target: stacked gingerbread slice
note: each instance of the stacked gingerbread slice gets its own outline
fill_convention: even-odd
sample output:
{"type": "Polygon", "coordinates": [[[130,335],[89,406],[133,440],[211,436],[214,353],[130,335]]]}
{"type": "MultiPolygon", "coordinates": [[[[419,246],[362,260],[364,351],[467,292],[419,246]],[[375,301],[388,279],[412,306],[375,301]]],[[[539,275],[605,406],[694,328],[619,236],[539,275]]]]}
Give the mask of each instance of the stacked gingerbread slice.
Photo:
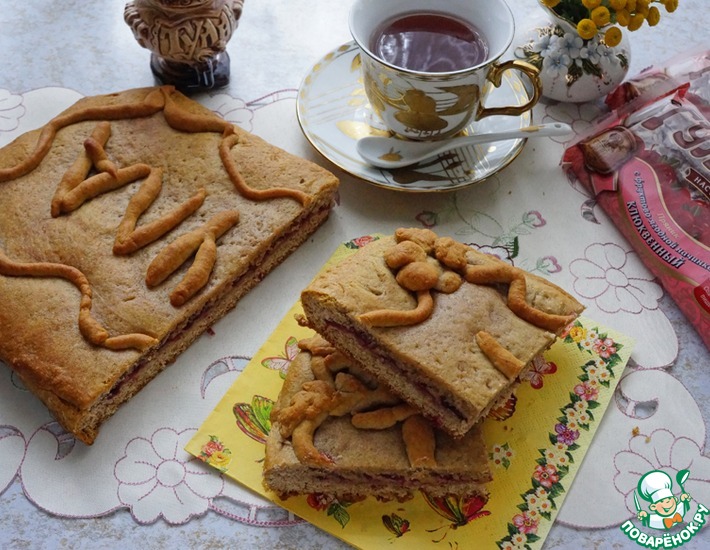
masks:
{"type": "Polygon", "coordinates": [[[351,500],[373,496],[383,500],[406,500],[419,490],[430,496],[470,496],[486,494],[485,484],[491,480],[480,423],[492,407],[509,396],[534,359],[554,342],[558,334],[583,311],[583,306],[556,285],[466,245],[423,229],[398,229],[394,236],[378,239],[318,276],[302,293],[303,322],[319,334],[300,343],[301,353],[291,365],[282,391],[272,413],[272,430],[267,444],[264,477],[265,485],[283,498],[297,494],[324,493],[351,500]]]}

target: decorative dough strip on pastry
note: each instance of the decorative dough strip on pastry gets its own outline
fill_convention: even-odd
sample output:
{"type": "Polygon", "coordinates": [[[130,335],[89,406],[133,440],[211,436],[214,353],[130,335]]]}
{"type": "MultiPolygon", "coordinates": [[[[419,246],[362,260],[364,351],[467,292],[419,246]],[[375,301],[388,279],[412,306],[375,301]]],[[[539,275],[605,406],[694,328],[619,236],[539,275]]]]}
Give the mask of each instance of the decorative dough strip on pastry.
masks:
{"type": "MultiPolygon", "coordinates": [[[[315,431],[330,416],[344,416],[351,414],[351,424],[358,429],[383,430],[402,422],[403,437],[412,468],[436,464],[434,455],[436,443],[433,429],[411,405],[403,403],[384,388],[378,385],[375,389],[370,389],[356,376],[347,372],[340,372],[333,378],[332,373],[352,366],[340,353],[331,354],[324,351],[324,355],[316,355],[311,352],[310,365],[316,379],[304,383],[299,391],[295,393],[287,405],[272,411],[272,421],[280,424],[280,434],[285,439],[290,437],[295,455],[302,463],[331,468],[335,464],[334,459],[318,451],[314,444],[315,431]],[[420,418],[407,424],[414,417],[420,418]],[[323,370],[329,370],[330,374],[326,375],[323,370]]],[[[317,336],[298,343],[302,350],[314,347],[325,349],[328,342],[317,336]]]]}
{"type": "Polygon", "coordinates": [[[162,176],[163,172],[161,168],[153,168],[148,176],[138,190],[131,198],[118,228],[113,248],[113,253],[119,255],[130,254],[165,235],[192,214],[198,210],[205,200],[206,192],[204,188],[200,188],[196,194],[167,214],[154,221],[136,228],[138,219],[156,199],[162,188],[162,176]]]}
{"type": "Polygon", "coordinates": [[[479,331],[475,336],[476,341],[480,349],[499,371],[512,381],[518,377],[525,366],[525,364],[504,347],[489,333],[485,331],[479,331]]]}
{"type": "MultiPolygon", "coordinates": [[[[76,160],[63,176],[56,190],[53,198],[51,202],[51,216],[57,218],[62,212],[62,199],[64,195],[73,189],[83,181],[85,180],[94,164],[94,158],[90,153],[85,141],[85,146],[82,152],[76,160]]],[[[97,124],[87,142],[90,140],[93,146],[99,145],[103,148],[110,137],[111,131],[111,127],[109,122],[104,121],[97,124]]]]}
{"type": "Polygon", "coordinates": [[[364,324],[375,327],[388,327],[414,325],[422,322],[428,318],[433,311],[434,303],[431,293],[427,290],[417,291],[417,305],[414,309],[408,310],[396,310],[384,309],[372,311],[359,315],[358,319],[364,324]]]}
{"type": "Polygon", "coordinates": [[[179,307],[206,285],[209,276],[216,260],[216,241],[239,221],[239,212],[232,210],[228,210],[215,215],[202,226],[181,236],[161,250],[148,267],[146,278],[146,284],[152,288],[162,283],[166,279],[196,252],[195,260],[182,280],[174,290],[170,297],[171,305],[179,307]]]}
{"type": "Polygon", "coordinates": [[[243,196],[248,199],[258,201],[277,198],[282,198],[289,197],[299,202],[305,206],[309,204],[311,200],[310,196],[302,191],[294,189],[279,187],[264,189],[255,189],[247,185],[236,166],[235,162],[231,155],[231,149],[240,142],[240,137],[236,134],[232,133],[224,136],[220,144],[219,150],[221,159],[226,170],[237,191],[243,196]]]}
{"type": "Polygon", "coordinates": [[[172,97],[173,87],[163,87],[162,89],[165,95],[165,104],[163,112],[166,121],[170,127],[176,130],[190,133],[209,132],[220,133],[224,135],[229,135],[234,133],[234,128],[232,124],[225,120],[216,116],[198,115],[187,112],[176,103],[172,97]]]}
{"type": "Polygon", "coordinates": [[[556,332],[574,320],[575,315],[558,315],[545,312],[534,307],[527,302],[526,295],[527,291],[525,276],[521,269],[508,265],[508,264],[496,264],[481,265],[466,265],[464,277],[468,282],[479,284],[507,283],[509,285],[507,297],[507,305],[517,316],[543,329],[556,332]]]}
{"type": "Polygon", "coordinates": [[[0,250],[0,275],[16,277],[30,277],[61,278],[66,280],[78,288],[81,294],[79,318],[78,322],[80,331],[84,338],[92,344],[106,347],[114,350],[132,348],[142,351],[158,343],[157,339],[145,334],[135,333],[110,337],[107,331],[91,316],[92,298],[92,292],[88,279],[81,271],[69,265],[45,262],[29,263],[19,263],[11,260],[0,250]]]}
{"type": "Polygon", "coordinates": [[[34,149],[30,155],[19,163],[13,166],[0,169],[0,182],[6,181],[20,177],[34,170],[46,155],[50,149],[57,132],[63,128],[81,122],[96,120],[115,120],[146,117],[155,114],[163,109],[165,102],[165,95],[161,89],[150,91],[141,102],[105,106],[89,107],[56,117],[47,123],[40,134],[34,149]]]}
{"type": "Polygon", "coordinates": [[[405,419],[402,425],[402,434],[406,449],[409,461],[412,467],[432,468],[436,467],[436,460],[435,456],[436,440],[433,426],[421,414],[416,414],[405,419]]]}
{"type": "Polygon", "coordinates": [[[102,194],[122,187],[128,184],[147,177],[151,172],[151,166],[140,163],[124,168],[118,169],[116,178],[107,172],[101,172],[86,179],[78,185],[63,195],[60,200],[60,213],[68,213],[77,209],[85,202],[102,194]]]}

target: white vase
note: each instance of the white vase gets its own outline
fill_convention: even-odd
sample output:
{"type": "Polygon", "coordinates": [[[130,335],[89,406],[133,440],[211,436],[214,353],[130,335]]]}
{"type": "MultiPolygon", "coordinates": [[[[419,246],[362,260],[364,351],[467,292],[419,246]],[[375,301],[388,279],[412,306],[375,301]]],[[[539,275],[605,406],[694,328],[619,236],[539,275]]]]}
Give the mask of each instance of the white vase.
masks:
{"type": "Polygon", "coordinates": [[[623,81],[629,69],[630,57],[630,49],[626,31],[622,35],[622,41],[618,46],[610,47],[604,41],[602,32],[591,39],[583,40],[579,35],[574,24],[560,17],[552,10],[541,5],[547,15],[530,30],[525,42],[516,48],[515,56],[540,68],[543,96],[556,101],[577,103],[597,100],[612,90],[623,81]]]}

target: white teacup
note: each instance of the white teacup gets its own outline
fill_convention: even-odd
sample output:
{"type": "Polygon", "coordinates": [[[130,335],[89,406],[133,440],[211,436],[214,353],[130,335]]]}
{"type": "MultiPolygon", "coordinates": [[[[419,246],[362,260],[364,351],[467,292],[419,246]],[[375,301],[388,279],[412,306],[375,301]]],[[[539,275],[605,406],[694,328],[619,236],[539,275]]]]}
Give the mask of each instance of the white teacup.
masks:
{"type": "Polygon", "coordinates": [[[514,17],[504,0],[375,0],[355,0],[350,12],[349,21],[350,31],[361,52],[362,68],[366,93],[374,110],[382,119],[389,130],[406,138],[418,140],[432,140],[452,137],[473,122],[487,116],[496,115],[519,116],[533,107],[539,99],[541,88],[538,69],[532,65],[518,60],[499,61],[512,42],[514,34],[514,17]],[[444,15],[468,24],[477,30],[487,47],[487,55],[475,65],[439,72],[430,72],[397,66],[376,53],[373,41],[387,22],[414,14],[444,15]],[[485,107],[485,99],[492,86],[501,86],[503,73],[508,70],[518,70],[532,83],[532,96],[526,104],[500,107],[485,107]]]}

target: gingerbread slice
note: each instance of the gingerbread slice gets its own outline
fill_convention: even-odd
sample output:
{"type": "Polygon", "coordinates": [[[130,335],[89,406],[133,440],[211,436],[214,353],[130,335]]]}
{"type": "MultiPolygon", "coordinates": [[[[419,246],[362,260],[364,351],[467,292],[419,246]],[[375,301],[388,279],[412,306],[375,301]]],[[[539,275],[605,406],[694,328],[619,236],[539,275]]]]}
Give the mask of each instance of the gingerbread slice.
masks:
{"type": "Polygon", "coordinates": [[[424,415],[432,423],[456,437],[465,435],[503,395],[507,395],[530,366],[533,358],[553,344],[557,334],[583,310],[583,306],[563,290],[549,282],[449,238],[441,238],[429,230],[400,228],[395,235],[372,242],[341,263],[316,278],[302,293],[302,302],[306,317],[305,322],[332,343],[338,350],[424,415]]]}
{"type": "Polygon", "coordinates": [[[291,363],[281,392],[271,412],[272,425],[267,441],[263,475],[265,486],[283,498],[299,494],[323,493],[350,502],[370,497],[382,500],[408,500],[419,490],[432,497],[487,497],[485,484],[492,480],[481,430],[476,428],[461,439],[455,439],[435,428],[413,408],[376,383],[358,367],[339,358],[330,361],[331,350],[306,347],[291,363]],[[318,379],[314,365],[320,362],[330,366],[331,376],[326,379],[318,379]]]}

